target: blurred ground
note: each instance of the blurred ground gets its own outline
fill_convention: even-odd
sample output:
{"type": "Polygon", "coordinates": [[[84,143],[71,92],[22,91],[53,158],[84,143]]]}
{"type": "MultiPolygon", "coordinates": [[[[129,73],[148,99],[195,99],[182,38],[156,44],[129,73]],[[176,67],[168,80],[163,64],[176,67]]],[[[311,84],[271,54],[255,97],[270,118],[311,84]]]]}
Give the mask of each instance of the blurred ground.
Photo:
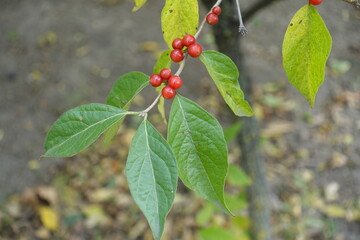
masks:
{"type": "MultiPolygon", "coordinates": [[[[55,119],[63,112],[82,103],[103,102],[115,79],[125,73],[136,70],[150,74],[157,54],[166,47],[162,42],[159,16],[162,2],[149,1],[145,8],[135,13],[131,12],[132,2],[121,0],[36,1],[14,0],[0,0],[0,122],[0,198],[4,202],[0,216],[0,239],[22,239],[48,238],[53,239],[121,239],[136,239],[143,234],[149,240],[149,234],[146,223],[135,218],[139,214],[128,195],[122,169],[124,160],[119,163],[118,158],[125,159],[132,130],[127,131],[117,139],[116,147],[106,152],[101,151],[96,147],[79,156],[67,160],[43,159],[39,160],[46,132],[55,119]],[[53,235],[48,225],[41,224],[39,206],[46,206],[56,210],[61,217],[61,229],[53,235]],[[118,196],[114,190],[122,189],[118,196]],[[40,188],[32,187],[37,185],[47,185],[40,188]],[[126,235],[132,228],[133,235],[126,235]],[[77,167],[83,171],[74,171],[77,167]],[[23,192],[25,187],[31,188],[23,192]]],[[[280,239],[359,239],[360,233],[360,140],[360,67],[360,12],[339,1],[327,2],[318,7],[333,37],[333,50],[328,64],[326,81],[320,89],[314,109],[310,109],[305,101],[287,81],[281,66],[281,46],[283,34],[292,15],[305,1],[290,2],[280,1],[257,15],[246,25],[250,33],[243,41],[248,70],[257,87],[254,96],[256,117],[263,122],[262,137],[263,150],[266,156],[270,183],[275,235],[280,239]]],[[[184,72],[184,79],[189,79],[181,91],[186,96],[199,100],[200,104],[218,117],[224,126],[229,124],[229,114],[223,110],[225,106],[216,98],[217,94],[204,68],[196,60],[190,60],[184,72]]],[[[188,228],[175,230],[172,236],[167,233],[168,239],[192,239],[193,232],[200,228],[211,225],[232,227],[231,220],[219,214],[212,220],[194,222],[194,214],[205,205],[194,196],[180,189],[168,226],[180,222],[188,228]],[[188,211],[182,212],[187,202],[193,202],[188,211]]],[[[156,94],[149,89],[137,99],[134,108],[142,109],[156,94]]],[[[208,27],[201,38],[206,49],[214,48],[208,27]]],[[[151,119],[155,124],[160,122],[155,110],[151,119]]],[[[232,162],[238,155],[238,149],[234,144],[232,162]]]]}

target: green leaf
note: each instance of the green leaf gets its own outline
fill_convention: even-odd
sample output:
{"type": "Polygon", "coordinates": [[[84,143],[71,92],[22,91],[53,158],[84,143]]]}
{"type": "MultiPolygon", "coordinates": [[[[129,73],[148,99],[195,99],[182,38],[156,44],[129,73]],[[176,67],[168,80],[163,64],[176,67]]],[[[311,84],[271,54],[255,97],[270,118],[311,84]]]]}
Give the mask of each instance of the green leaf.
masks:
{"type": "Polygon", "coordinates": [[[234,186],[236,186],[240,188],[243,188],[250,185],[251,184],[251,180],[249,176],[247,176],[245,172],[239,167],[233,164],[232,163],[229,167],[229,169],[227,177],[228,183],[234,186]]]}
{"type": "Polygon", "coordinates": [[[236,238],[228,231],[224,229],[216,227],[212,227],[208,228],[202,229],[199,231],[199,234],[202,240],[236,240],[236,238]]]}
{"type": "Polygon", "coordinates": [[[285,34],[282,50],[283,56],[283,65],[289,80],[301,93],[309,103],[313,108],[317,91],[324,80],[326,62],[331,51],[332,43],[331,36],[316,8],[309,4],[307,4],[297,12],[291,21],[285,34]]]}
{"type": "Polygon", "coordinates": [[[162,52],[162,53],[158,59],[153,69],[153,73],[159,74],[162,69],[166,68],[170,68],[172,61],[170,57],[171,50],[166,50],[162,52]]]}
{"type": "Polygon", "coordinates": [[[203,207],[197,212],[196,217],[196,221],[198,225],[202,226],[208,223],[213,217],[215,208],[216,208],[213,204],[209,202],[205,202],[205,206],[203,207]]]}
{"type": "Polygon", "coordinates": [[[199,17],[198,0],[167,0],[161,14],[161,20],[163,35],[165,41],[171,50],[172,48],[172,41],[176,38],[180,38],[187,34],[195,34],[197,30],[199,17]]]}
{"type": "Polygon", "coordinates": [[[163,232],[165,219],[171,207],[175,194],[177,186],[177,180],[178,176],[176,163],[174,155],[169,145],[165,140],[149,122],[143,121],[136,133],[132,141],[126,165],[126,174],[131,194],[135,201],[146,217],[156,239],[160,239],[163,232]]]}
{"type": "Polygon", "coordinates": [[[148,0],[134,0],[135,5],[132,10],[132,11],[136,11],[140,9],[147,1],[148,0]]]}
{"type": "Polygon", "coordinates": [[[121,125],[125,118],[126,117],[123,117],[115,123],[103,134],[102,139],[102,147],[105,149],[107,149],[111,144],[114,138],[117,134],[121,125]]]}
{"type": "Polygon", "coordinates": [[[225,194],[225,198],[229,208],[234,214],[239,215],[240,215],[242,210],[246,209],[248,207],[248,203],[247,200],[244,195],[238,194],[240,195],[229,194],[225,194]]]}
{"type": "Polygon", "coordinates": [[[225,178],[228,170],[227,153],[227,147],[223,132],[221,127],[217,120],[198,105],[190,100],[183,97],[178,94],[173,102],[169,118],[168,133],[168,141],[174,152],[178,165],[180,178],[187,187],[199,193],[204,198],[208,200],[230,214],[224,200],[224,190],[225,178]]]}
{"type": "Polygon", "coordinates": [[[229,126],[225,129],[224,130],[224,134],[226,142],[229,143],[233,141],[240,131],[242,126],[242,123],[239,121],[238,121],[229,126]]]}
{"type": "MultiPolygon", "coordinates": [[[[118,79],[115,83],[108,96],[107,100],[107,104],[110,105],[121,108],[125,110],[129,110],[132,101],[139,92],[149,84],[149,76],[146,75],[140,72],[131,72],[126,74],[125,74],[118,79]]],[[[125,118],[121,118],[117,123],[110,127],[108,131],[106,131],[102,139],[103,141],[103,147],[106,148],[109,146],[113,139],[116,135],[120,126],[125,118]]]]}
{"type": "Polygon", "coordinates": [[[149,77],[143,73],[139,72],[131,72],[126,74],[125,74],[118,79],[115,83],[108,96],[107,100],[107,104],[127,110],[130,108],[131,102],[140,91],[149,84],[149,77]]]}
{"type": "Polygon", "coordinates": [[[45,140],[45,149],[47,150],[44,156],[47,157],[66,157],[74,155],[82,151],[97,139],[102,133],[119,120],[129,113],[121,109],[109,105],[92,103],[94,104],[88,104],[77,107],[66,112],[53,124],[45,140]]]}
{"type": "MultiPolygon", "coordinates": [[[[165,124],[166,126],[167,124],[167,122],[165,112],[165,102],[163,97],[161,96],[157,105],[157,108],[160,114],[162,119],[165,124]]],[[[161,92],[161,89],[160,90],[161,92]]]]}
{"type": "Polygon", "coordinates": [[[253,112],[248,102],[244,98],[244,94],[240,87],[238,80],[239,76],[238,70],[236,66],[230,58],[225,55],[215,51],[204,51],[200,57],[200,60],[203,62],[221,94],[228,105],[236,116],[252,116],[253,112]]]}

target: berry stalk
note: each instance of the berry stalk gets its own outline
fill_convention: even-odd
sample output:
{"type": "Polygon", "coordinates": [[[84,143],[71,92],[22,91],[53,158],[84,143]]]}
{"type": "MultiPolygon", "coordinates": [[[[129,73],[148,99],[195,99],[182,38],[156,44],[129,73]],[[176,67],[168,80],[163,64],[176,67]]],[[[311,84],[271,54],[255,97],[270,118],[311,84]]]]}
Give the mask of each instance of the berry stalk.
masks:
{"type": "Polygon", "coordinates": [[[199,27],[198,30],[194,36],[196,38],[198,37],[204,26],[206,22],[206,16],[211,13],[212,13],[212,9],[215,7],[219,6],[221,4],[222,0],[218,0],[213,6],[210,10],[206,15],[199,27]]]}

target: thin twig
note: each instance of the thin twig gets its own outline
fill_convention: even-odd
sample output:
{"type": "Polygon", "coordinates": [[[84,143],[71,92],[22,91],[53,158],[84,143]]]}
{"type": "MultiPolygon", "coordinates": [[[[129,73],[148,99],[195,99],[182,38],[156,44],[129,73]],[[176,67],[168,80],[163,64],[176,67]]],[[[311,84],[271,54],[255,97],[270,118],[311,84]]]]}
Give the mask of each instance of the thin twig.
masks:
{"type": "Polygon", "coordinates": [[[148,112],[156,105],[159,100],[161,96],[161,92],[156,98],[154,101],[149,107],[142,111],[141,112],[139,115],[141,117],[145,117],[148,112]]]}
{"type": "Polygon", "coordinates": [[[184,57],[184,58],[179,67],[177,71],[174,75],[179,76],[183,70],[185,66],[185,62],[187,57],[187,53],[184,57]]]}
{"type": "Polygon", "coordinates": [[[340,0],[342,1],[352,5],[357,8],[360,8],[360,4],[358,0],[340,0]]]}

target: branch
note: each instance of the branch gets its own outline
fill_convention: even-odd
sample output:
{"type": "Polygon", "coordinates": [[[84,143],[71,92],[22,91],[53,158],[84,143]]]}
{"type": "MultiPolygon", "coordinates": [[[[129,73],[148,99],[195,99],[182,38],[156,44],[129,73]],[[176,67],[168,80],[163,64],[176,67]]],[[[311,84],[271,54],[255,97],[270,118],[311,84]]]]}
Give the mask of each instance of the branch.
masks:
{"type": "Polygon", "coordinates": [[[140,112],[139,116],[141,117],[145,117],[150,110],[154,107],[159,100],[162,94],[160,92],[159,94],[150,106],[146,109],[140,112]]]}
{"type": "Polygon", "coordinates": [[[342,1],[352,5],[357,8],[360,8],[360,4],[358,0],[340,0],[342,1]]]}

